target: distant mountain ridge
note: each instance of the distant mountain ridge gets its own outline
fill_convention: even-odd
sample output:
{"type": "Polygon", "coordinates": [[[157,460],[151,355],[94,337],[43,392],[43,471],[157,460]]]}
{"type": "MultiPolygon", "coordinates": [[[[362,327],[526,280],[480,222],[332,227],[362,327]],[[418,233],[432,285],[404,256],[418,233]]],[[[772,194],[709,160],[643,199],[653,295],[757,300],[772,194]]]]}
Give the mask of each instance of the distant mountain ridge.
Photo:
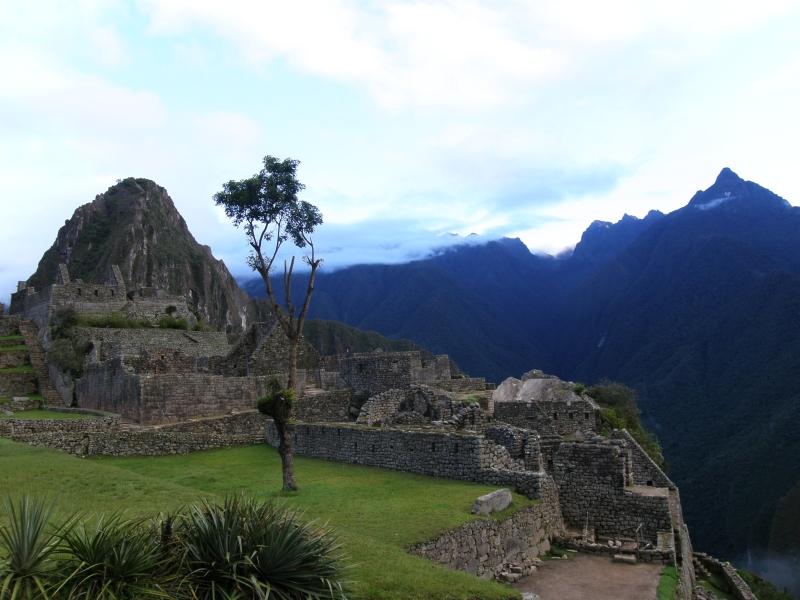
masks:
{"type": "Polygon", "coordinates": [[[320,275],[311,315],[372,329],[390,337],[401,335],[434,351],[448,353],[467,372],[497,382],[536,367],[566,379],[590,384],[605,376],[638,389],[645,420],[659,434],[676,481],[681,486],[685,513],[698,549],[733,558],[766,551],[776,504],[800,479],[800,229],[800,210],[770,191],[723,168],[713,185],[695,194],[686,206],[667,215],[652,210],[643,220],[625,216],[618,223],[593,222],[570,255],[556,257],[533,255],[519,240],[507,239],[452,247],[429,258],[404,265],[359,265],[320,275]]]}

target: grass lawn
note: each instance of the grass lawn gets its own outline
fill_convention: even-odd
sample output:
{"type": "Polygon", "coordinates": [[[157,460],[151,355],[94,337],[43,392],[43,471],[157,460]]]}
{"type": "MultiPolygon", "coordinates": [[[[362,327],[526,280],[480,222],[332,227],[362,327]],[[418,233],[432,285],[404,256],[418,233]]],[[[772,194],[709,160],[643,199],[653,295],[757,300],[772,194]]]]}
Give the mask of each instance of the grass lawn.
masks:
{"type": "Polygon", "coordinates": [[[93,418],[93,415],[88,415],[72,413],[63,413],[51,411],[39,410],[28,410],[24,411],[15,412],[10,417],[0,413],[0,418],[9,418],[30,420],[47,419],[82,419],[93,418]]]}
{"type": "Polygon", "coordinates": [[[6,373],[15,372],[35,372],[34,366],[30,365],[24,365],[16,367],[12,367],[0,369],[0,372],[8,372],[6,373]]]}
{"type": "MultiPolygon", "coordinates": [[[[31,447],[0,439],[0,488],[14,495],[25,490],[38,496],[58,496],[60,506],[67,510],[89,507],[95,512],[130,509],[132,514],[149,515],[176,510],[199,498],[220,498],[227,493],[242,490],[259,498],[274,498],[305,511],[306,516],[326,522],[341,534],[345,551],[355,566],[350,575],[358,584],[356,592],[362,598],[422,599],[427,598],[475,599],[518,598],[518,594],[502,584],[489,582],[407,555],[403,549],[477,518],[469,512],[476,497],[494,489],[490,486],[305,458],[295,458],[295,477],[302,490],[298,492],[280,493],[281,475],[278,451],[267,445],[245,446],[165,457],[110,457],[76,458],[54,450],[31,447]]],[[[516,509],[532,502],[515,494],[516,509]]]]}
{"type": "Polygon", "coordinates": [[[24,336],[20,334],[15,334],[17,335],[1,336],[0,337],[0,342],[10,341],[23,340],[24,336]]]}
{"type": "Polygon", "coordinates": [[[678,582],[678,578],[675,566],[667,566],[662,572],[657,589],[657,600],[673,600],[675,588],[677,587],[678,582]]]}
{"type": "Polygon", "coordinates": [[[23,345],[10,346],[6,346],[4,347],[0,346],[0,352],[11,351],[27,350],[27,346],[23,345]]]}

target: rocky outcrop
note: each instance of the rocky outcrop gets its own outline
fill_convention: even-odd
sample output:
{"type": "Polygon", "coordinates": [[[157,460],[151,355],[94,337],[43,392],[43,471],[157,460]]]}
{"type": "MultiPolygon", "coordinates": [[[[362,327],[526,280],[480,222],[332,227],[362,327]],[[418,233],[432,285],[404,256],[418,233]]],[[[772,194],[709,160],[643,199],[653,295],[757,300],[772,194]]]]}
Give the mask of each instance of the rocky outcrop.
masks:
{"type": "Polygon", "coordinates": [[[216,329],[235,333],[243,330],[256,319],[249,297],[239,287],[223,262],[214,258],[209,247],[201,245],[195,240],[165,189],[150,180],[127,178],[99,195],[90,203],[79,207],[59,231],[53,246],[45,252],[36,271],[28,281],[29,286],[40,289],[57,282],[59,264],[64,263],[72,278],[90,282],[104,282],[111,265],[119,265],[127,290],[134,290],[144,286],[161,289],[172,295],[185,297],[190,309],[202,322],[216,329]]]}

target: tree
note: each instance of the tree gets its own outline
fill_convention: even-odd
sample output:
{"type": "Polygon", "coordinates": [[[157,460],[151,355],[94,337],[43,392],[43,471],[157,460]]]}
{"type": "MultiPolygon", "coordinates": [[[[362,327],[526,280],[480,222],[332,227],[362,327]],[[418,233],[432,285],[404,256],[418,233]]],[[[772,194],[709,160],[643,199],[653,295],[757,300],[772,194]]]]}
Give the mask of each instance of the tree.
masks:
{"type": "MultiPolygon", "coordinates": [[[[232,219],[236,227],[243,226],[251,251],[247,260],[250,267],[263,277],[272,312],[289,340],[289,369],[287,389],[295,390],[297,378],[297,349],[313,291],[316,273],[323,261],[317,258],[311,236],[317,226],[322,223],[322,215],[316,206],[298,199],[297,194],[306,187],[296,179],[296,171],[299,161],[288,158],[282,161],[268,155],[263,159],[264,168],[250,179],[225,183],[222,191],[214,195],[215,204],[224,207],[226,216],[232,219]],[[310,252],[303,256],[303,261],[311,268],[305,297],[298,316],[294,316],[298,308],[291,300],[291,281],[296,259],[293,255],[289,263],[284,259],[283,280],[286,301],[285,312],[275,298],[270,277],[280,248],[289,239],[298,248],[310,248],[310,252]]],[[[287,419],[274,419],[280,437],[278,449],[282,460],[284,489],[298,489],[294,481],[291,448],[291,427],[288,420],[289,410],[279,409],[279,413],[287,412],[287,419]]],[[[278,402],[287,402],[283,395],[278,394],[278,402]]]]}

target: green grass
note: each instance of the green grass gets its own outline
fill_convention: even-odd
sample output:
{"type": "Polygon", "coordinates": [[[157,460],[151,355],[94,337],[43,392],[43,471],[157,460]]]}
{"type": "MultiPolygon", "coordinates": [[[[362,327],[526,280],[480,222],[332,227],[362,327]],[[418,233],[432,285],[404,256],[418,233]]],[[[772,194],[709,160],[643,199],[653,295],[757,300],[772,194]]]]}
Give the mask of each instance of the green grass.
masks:
{"type": "Polygon", "coordinates": [[[24,351],[27,350],[27,345],[26,347],[23,343],[22,345],[10,346],[0,347],[0,352],[20,351],[20,350],[24,351]]]}
{"type": "MultiPolygon", "coordinates": [[[[19,445],[0,438],[0,488],[14,495],[24,491],[37,496],[58,496],[60,504],[66,510],[91,506],[96,512],[129,509],[131,515],[154,515],[161,511],[174,511],[199,498],[220,498],[229,492],[243,490],[257,498],[277,498],[304,511],[308,518],[320,519],[341,533],[345,551],[356,566],[350,573],[358,585],[357,594],[363,598],[405,599],[409,598],[492,599],[520,597],[506,586],[450,570],[405,553],[405,548],[478,518],[469,512],[476,497],[494,488],[470,483],[304,458],[295,458],[295,475],[301,491],[281,493],[280,459],[275,449],[264,444],[165,457],[95,457],[83,460],[53,450],[19,445]]],[[[514,494],[516,507],[531,504],[526,498],[514,494]]]]}
{"type": "Polygon", "coordinates": [[[15,334],[17,335],[1,336],[0,337],[0,342],[13,341],[20,340],[24,340],[24,336],[20,334],[15,334]]]}
{"type": "Polygon", "coordinates": [[[0,369],[0,373],[23,372],[35,372],[34,366],[30,365],[21,365],[23,366],[12,367],[0,369]]]}
{"type": "Polygon", "coordinates": [[[9,418],[29,420],[52,419],[82,419],[93,418],[93,415],[88,415],[73,413],[64,413],[52,411],[38,410],[28,410],[24,411],[15,412],[10,416],[0,414],[0,418],[9,418]]]}
{"type": "Polygon", "coordinates": [[[678,578],[676,568],[673,566],[668,566],[663,569],[656,592],[658,600],[674,600],[674,593],[678,583],[678,578]]]}
{"type": "Polygon", "coordinates": [[[735,596],[730,592],[727,583],[723,577],[714,573],[707,579],[700,579],[696,582],[706,589],[712,591],[722,600],[735,600],[735,596]]]}

